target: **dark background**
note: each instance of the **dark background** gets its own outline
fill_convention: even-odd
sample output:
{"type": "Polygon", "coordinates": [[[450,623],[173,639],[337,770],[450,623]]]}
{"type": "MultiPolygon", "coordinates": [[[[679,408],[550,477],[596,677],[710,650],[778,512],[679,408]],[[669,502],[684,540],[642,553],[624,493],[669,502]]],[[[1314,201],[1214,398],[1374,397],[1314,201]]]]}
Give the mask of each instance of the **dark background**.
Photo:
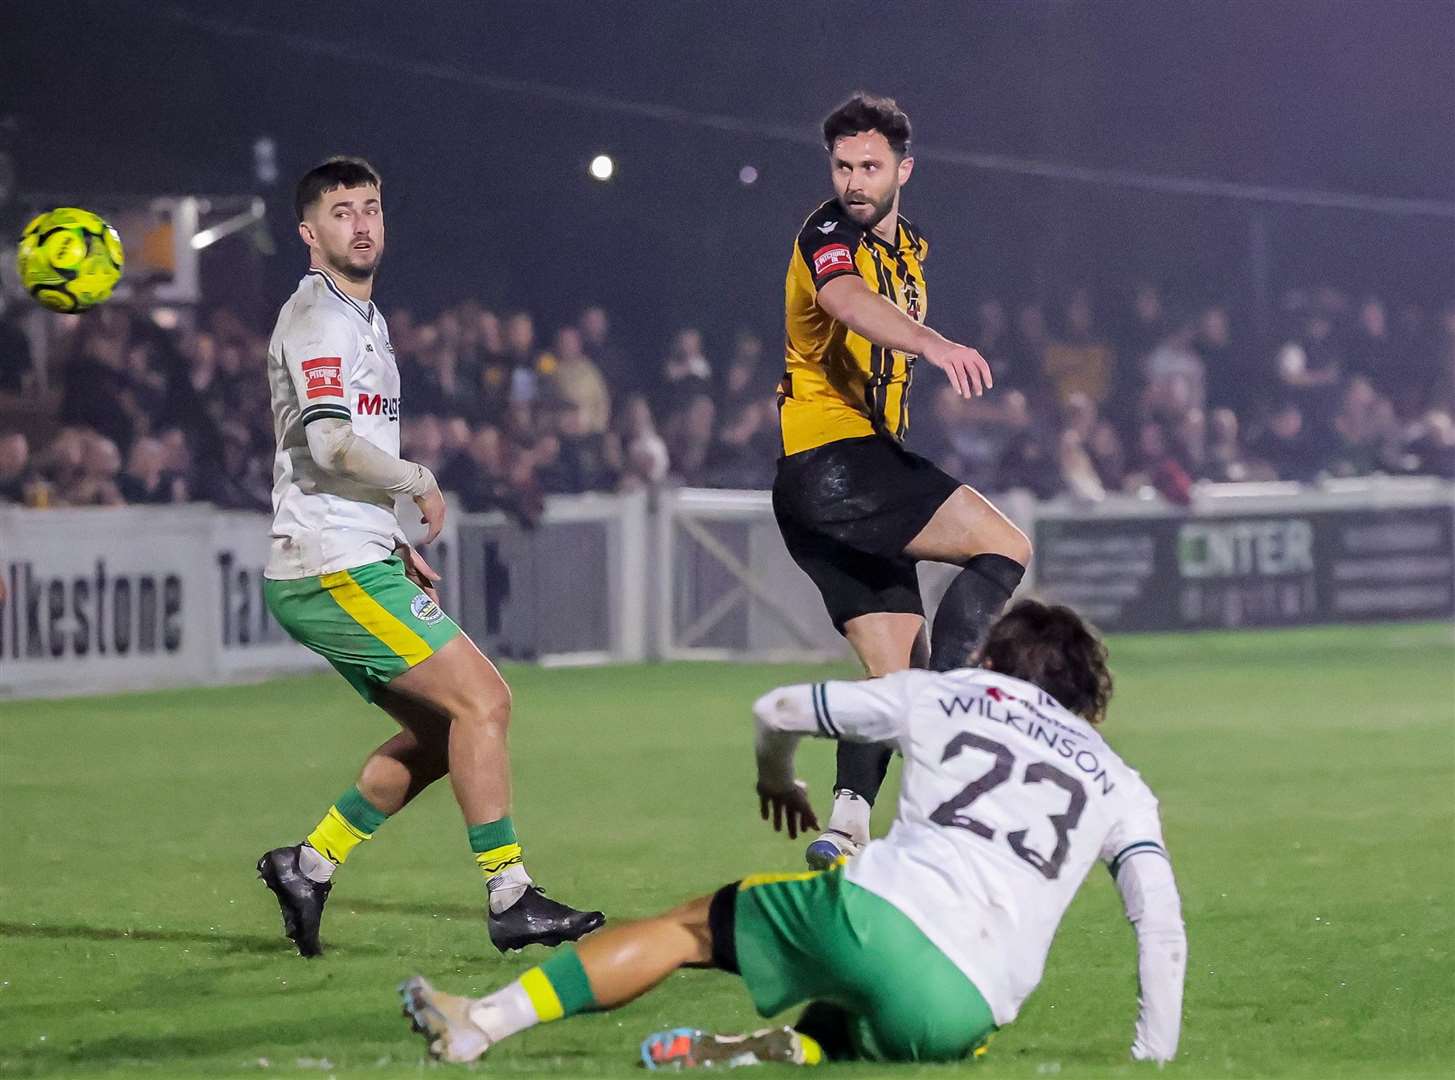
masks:
{"type": "MultiPolygon", "coordinates": [[[[315,161],[335,151],[367,155],[384,173],[390,245],[378,298],[426,313],[466,296],[532,309],[548,326],[599,299],[651,350],[685,322],[720,336],[741,323],[774,338],[780,332],[782,272],[797,225],[830,192],[815,127],[825,112],[858,86],[895,95],[914,120],[919,161],[904,208],[932,239],[930,322],[955,330],[981,294],[1057,299],[1069,285],[1089,281],[1105,296],[1146,275],[1191,300],[1251,303],[1250,235],[1264,229],[1270,290],[1314,281],[1435,305],[1455,289],[1455,219],[1437,214],[1386,214],[1155,192],[980,168],[948,157],[971,154],[1371,196],[1455,201],[1455,4],[1442,0],[1200,2],[1027,0],[1020,3],[536,3],[532,4],[25,2],[0,8],[0,117],[8,116],[20,194],[264,193],[277,249],[253,280],[232,285],[268,318],[305,264],[292,232],[291,181],[315,161]],[[254,178],[253,141],[276,139],[282,180],[268,188],[254,178]],[[602,150],[617,158],[617,180],[604,186],[587,178],[586,161],[602,150]],[[752,187],[736,179],[746,163],[762,174],[752,187]]],[[[237,263],[236,240],[207,254],[210,282],[237,263]]]]}

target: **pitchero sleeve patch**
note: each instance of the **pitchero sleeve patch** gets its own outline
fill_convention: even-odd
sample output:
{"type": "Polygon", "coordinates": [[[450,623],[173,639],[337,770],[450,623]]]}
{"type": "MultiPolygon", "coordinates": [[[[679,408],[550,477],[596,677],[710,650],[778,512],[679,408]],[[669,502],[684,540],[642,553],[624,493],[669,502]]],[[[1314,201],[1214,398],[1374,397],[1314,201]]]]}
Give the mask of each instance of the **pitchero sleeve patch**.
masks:
{"type": "Polygon", "coordinates": [[[342,379],[342,357],[332,357],[318,357],[303,362],[301,368],[306,380],[305,394],[308,400],[330,397],[344,398],[345,394],[342,379]]]}

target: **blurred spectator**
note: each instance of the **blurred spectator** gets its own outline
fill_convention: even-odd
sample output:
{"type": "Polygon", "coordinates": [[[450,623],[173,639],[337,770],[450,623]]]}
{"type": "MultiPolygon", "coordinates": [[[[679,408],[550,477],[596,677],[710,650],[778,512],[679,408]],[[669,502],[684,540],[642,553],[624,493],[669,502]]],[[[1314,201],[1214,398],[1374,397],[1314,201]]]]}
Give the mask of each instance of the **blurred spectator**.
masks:
{"type": "Polygon", "coordinates": [[[697,395],[711,394],[713,373],[709,362],[705,355],[701,334],[696,328],[685,328],[674,335],[661,368],[661,377],[656,388],[657,398],[654,404],[658,412],[664,414],[675,405],[680,407],[697,395]]]}
{"type": "Polygon", "coordinates": [[[997,383],[1001,382],[1000,373],[995,367],[995,362],[1002,357],[1008,358],[1014,347],[1011,339],[1009,319],[1004,305],[999,299],[988,297],[980,301],[976,309],[976,322],[972,344],[991,364],[996,376],[997,383]]]}
{"type": "Polygon", "coordinates": [[[541,494],[528,464],[513,460],[510,450],[497,428],[485,426],[475,433],[467,449],[447,466],[440,479],[443,487],[457,494],[464,508],[471,512],[499,510],[528,526],[534,526],[539,520],[543,507],[541,494]]]}
{"type": "Polygon", "coordinates": [[[722,416],[739,417],[741,410],[752,404],[771,399],[773,382],[762,369],[762,341],[757,335],[745,329],[740,329],[735,336],[734,350],[723,376],[718,402],[722,416]]]}
{"type": "Polygon", "coordinates": [[[557,439],[558,448],[550,467],[540,471],[541,487],[548,493],[574,494],[614,488],[620,468],[620,450],[615,437],[589,427],[586,408],[579,405],[568,405],[560,410],[557,439]]]}
{"type": "Polygon", "coordinates": [[[34,368],[29,339],[7,311],[4,316],[0,316],[0,394],[25,394],[37,392],[39,388],[38,376],[34,368]]]}
{"type": "Polygon", "coordinates": [[[1062,487],[1059,464],[1048,451],[1028,409],[1016,409],[1008,414],[1010,433],[997,470],[1001,489],[1026,489],[1038,499],[1049,499],[1059,493],[1062,487]]]}
{"type": "Polygon", "coordinates": [[[1427,379],[1428,390],[1424,396],[1426,406],[1441,410],[1455,417],[1455,300],[1451,300],[1442,310],[1439,321],[1439,334],[1432,351],[1434,355],[1433,372],[1427,379]]]}
{"type": "Polygon", "coordinates": [[[708,453],[712,445],[716,412],[716,408],[710,395],[704,392],[697,392],[685,407],[672,414],[667,420],[664,433],[673,474],[679,482],[689,486],[695,486],[701,483],[708,453]]]}
{"type": "Polygon", "coordinates": [[[129,445],[133,435],[137,409],[131,394],[131,381],[127,374],[127,348],[130,337],[130,319],[120,309],[104,306],[87,315],[88,322],[79,332],[74,344],[75,352],[65,364],[61,420],[64,424],[89,428],[121,445],[129,445]]]}
{"type": "Polygon", "coordinates": [[[1116,357],[1114,350],[1095,325],[1092,301],[1088,290],[1080,287],[1071,294],[1064,309],[1060,333],[1042,349],[1043,371],[1058,403],[1065,405],[1073,394],[1082,394],[1098,405],[1105,401],[1111,387],[1116,357]]]}
{"type": "Polygon", "coordinates": [[[1204,474],[1207,478],[1216,482],[1239,482],[1256,478],[1240,441],[1240,427],[1238,417],[1231,408],[1216,408],[1211,414],[1210,435],[1204,474]]]}
{"type": "Polygon", "coordinates": [[[917,447],[953,475],[976,487],[993,488],[998,482],[998,469],[1012,438],[1030,425],[1026,394],[1014,389],[1002,390],[998,381],[994,392],[979,398],[961,398],[950,384],[939,385],[927,407],[914,415],[910,433],[917,447]]]}
{"type": "Polygon", "coordinates": [[[605,309],[598,305],[590,305],[583,310],[578,323],[584,350],[602,374],[614,395],[620,397],[638,388],[641,373],[635,370],[631,358],[612,338],[609,316],[605,309]]]}
{"type": "Polygon", "coordinates": [[[543,393],[548,400],[564,405],[577,413],[586,433],[602,434],[607,430],[610,413],[610,395],[602,373],[583,350],[580,332],[570,325],[561,328],[557,333],[549,364],[543,362],[543,393]]]}
{"type": "MultiPolygon", "coordinates": [[[[427,468],[438,478],[448,462],[445,439],[446,425],[433,415],[425,415],[415,420],[405,421],[401,436],[401,452],[402,456],[427,468]]],[[[469,440],[469,426],[461,419],[465,437],[458,448],[462,450],[469,440]]]]}
{"type": "Polygon", "coordinates": [[[28,441],[24,435],[18,432],[0,436],[0,502],[23,503],[27,501],[27,491],[37,478],[30,462],[28,441]]]}
{"type": "Polygon", "coordinates": [[[125,502],[117,482],[122,466],[120,453],[115,443],[108,438],[93,435],[82,440],[81,466],[78,474],[60,493],[61,500],[69,506],[122,506],[125,502]]]}
{"type": "Polygon", "coordinates": [[[1149,420],[1143,423],[1139,431],[1136,469],[1125,479],[1127,490],[1134,491],[1149,486],[1173,505],[1183,506],[1190,504],[1193,479],[1174,454],[1165,429],[1161,423],[1149,420]]]}
{"type": "Polygon", "coordinates": [[[1285,400],[1272,414],[1262,435],[1254,440],[1249,449],[1252,456],[1267,465],[1277,479],[1305,481],[1311,480],[1321,470],[1326,448],[1324,441],[1306,424],[1302,406],[1295,400],[1285,400]]]}
{"type": "Polygon", "coordinates": [[[510,401],[533,401],[536,395],[537,368],[538,354],[536,347],[536,333],[533,319],[528,312],[518,311],[508,317],[504,326],[504,360],[509,369],[509,382],[504,396],[510,401]]]}
{"type": "MultiPolygon", "coordinates": [[[[1140,361],[1165,338],[1169,329],[1166,320],[1161,290],[1154,283],[1143,281],[1134,285],[1130,316],[1119,334],[1122,354],[1127,362],[1123,366],[1127,371],[1140,370],[1140,361]]],[[[1135,390],[1135,385],[1128,388],[1135,390]]]]}
{"type": "Polygon", "coordinates": [[[1032,411],[1037,413],[1050,412],[1059,407],[1045,380],[1044,353],[1049,342],[1043,308],[1040,303],[1026,303],[1017,311],[1016,328],[1009,353],[1011,371],[1018,373],[1013,378],[1013,384],[1026,395],[1032,411]]]}
{"type": "Polygon", "coordinates": [[[253,448],[251,434],[242,422],[230,420],[218,426],[222,449],[220,459],[208,464],[201,481],[200,496],[222,508],[264,511],[271,509],[271,471],[253,448]]]}
{"type": "Polygon", "coordinates": [[[1267,372],[1258,370],[1250,364],[1244,350],[1234,339],[1230,314],[1224,305],[1217,304],[1205,308],[1199,316],[1192,347],[1199,356],[1203,367],[1206,403],[1209,408],[1226,407],[1241,412],[1251,409],[1268,391],[1271,381],[1267,372]]]}
{"type": "Polygon", "coordinates": [[[1109,420],[1102,419],[1096,424],[1086,445],[1090,458],[1104,489],[1108,491],[1119,491],[1124,487],[1126,468],[1124,446],[1116,428],[1109,420]]]}
{"type": "Polygon", "coordinates": [[[1414,460],[1412,470],[1455,480],[1455,414],[1441,409],[1430,409],[1413,428],[1408,448],[1414,460]]]}
{"type": "Polygon", "coordinates": [[[1201,408],[1189,408],[1178,417],[1173,432],[1172,453],[1184,470],[1195,480],[1207,478],[1209,463],[1208,433],[1206,415],[1201,408]]]}
{"type": "Polygon", "coordinates": [[[186,483],[181,477],[168,473],[165,468],[167,450],[157,438],[143,437],[134,443],[128,455],[126,472],[119,478],[118,484],[125,501],[130,504],[161,504],[187,501],[189,494],[186,483]]]}
{"type": "Polygon", "coordinates": [[[64,493],[78,485],[83,477],[86,444],[89,437],[86,430],[78,427],[67,427],[60,430],[47,448],[35,460],[36,467],[45,482],[49,494],[48,502],[55,505],[65,505],[64,493]]]}
{"type": "Polygon", "coordinates": [[[628,397],[621,412],[617,431],[621,446],[623,461],[622,490],[633,490],[656,487],[666,479],[671,464],[666,444],[657,432],[649,404],[645,396],[638,393],[628,397]]]}
{"type": "Polygon", "coordinates": [[[726,488],[763,489],[772,486],[779,444],[775,407],[770,401],[749,401],[730,407],[708,452],[703,468],[703,482],[709,486],[726,488]]]}
{"type": "Polygon", "coordinates": [[[1283,393],[1301,406],[1305,423],[1311,426],[1327,426],[1319,423],[1319,419],[1331,417],[1337,403],[1344,366],[1334,334],[1334,325],[1329,315],[1315,310],[1307,316],[1300,333],[1286,341],[1279,351],[1277,359],[1277,370],[1283,393]]]}
{"type": "Polygon", "coordinates": [[[1193,347],[1197,326],[1191,319],[1179,319],[1170,324],[1173,328],[1142,360],[1145,384],[1142,396],[1143,416],[1158,419],[1175,419],[1192,409],[1200,409],[1205,405],[1204,368],[1202,360],[1193,347]]]}

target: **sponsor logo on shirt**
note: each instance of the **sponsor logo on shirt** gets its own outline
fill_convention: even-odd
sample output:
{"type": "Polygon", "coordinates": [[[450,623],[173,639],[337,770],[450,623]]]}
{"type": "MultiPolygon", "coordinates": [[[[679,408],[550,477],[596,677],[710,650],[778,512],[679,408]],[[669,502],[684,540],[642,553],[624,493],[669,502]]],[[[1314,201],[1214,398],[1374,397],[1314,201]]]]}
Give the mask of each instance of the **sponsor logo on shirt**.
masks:
{"type": "Polygon", "coordinates": [[[377,394],[359,393],[355,413],[361,415],[383,416],[394,422],[399,421],[400,407],[400,400],[399,396],[387,397],[377,394]]]}
{"type": "Polygon", "coordinates": [[[849,270],[853,268],[853,259],[848,247],[843,244],[831,244],[822,248],[813,255],[813,271],[815,276],[819,277],[836,270],[849,270]]]}
{"type": "Polygon", "coordinates": [[[413,598],[410,607],[411,612],[415,618],[427,624],[432,624],[441,620],[444,616],[442,609],[427,595],[420,593],[413,598]]]}
{"type": "Polygon", "coordinates": [[[341,357],[319,357],[305,361],[301,366],[306,379],[306,397],[310,400],[325,397],[345,397],[341,376],[341,357]]]}

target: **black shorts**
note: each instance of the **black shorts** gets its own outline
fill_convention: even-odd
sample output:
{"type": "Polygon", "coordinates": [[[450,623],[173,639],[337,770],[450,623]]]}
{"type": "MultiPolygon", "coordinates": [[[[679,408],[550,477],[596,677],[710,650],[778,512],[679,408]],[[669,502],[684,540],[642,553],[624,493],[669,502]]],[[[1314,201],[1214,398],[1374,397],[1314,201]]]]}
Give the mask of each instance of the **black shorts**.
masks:
{"type": "Polygon", "coordinates": [[[789,553],[819,589],[833,623],[841,633],[847,620],[872,612],[924,613],[914,561],[903,550],[961,484],[922,456],[909,452],[889,437],[874,435],[831,443],[779,459],[773,491],[774,512],[789,553]]]}

